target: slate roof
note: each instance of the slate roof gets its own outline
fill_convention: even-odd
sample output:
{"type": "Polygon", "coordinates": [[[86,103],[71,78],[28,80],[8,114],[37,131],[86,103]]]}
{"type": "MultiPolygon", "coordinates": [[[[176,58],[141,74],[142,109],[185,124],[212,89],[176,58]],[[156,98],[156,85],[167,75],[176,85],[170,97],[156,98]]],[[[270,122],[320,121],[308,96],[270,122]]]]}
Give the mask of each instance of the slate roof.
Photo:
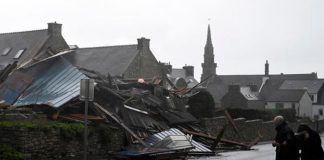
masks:
{"type": "Polygon", "coordinates": [[[108,72],[112,76],[121,76],[125,72],[127,68],[139,52],[137,48],[137,44],[133,45],[129,45],[111,46],[103,47],[83,48],[79,48],[75,50],[75,52],[68,54],[62,55],[70,61],[73,65],[78,67],[96,71],[104,75],[108,75],[108,72]]]}
{"type": "Polygon", "coordinates": [[[185,70],[184,69],[180,69],[172,68],[172,72],[171,73],[172,77],[186,77],[185,70]]]}
{"type": "Polygon", "coordinates": [[[292,90],[299,89],[306,89],[308,93],[313,94],[317,94],[324,83],[324,79],[319,79],[317,80],[285,80],[280,87],[280,89],[288,89],[292,90]]]}
{"type": "Polygon", "coordinates": [[[173,68],[171,73],[172,81],[179,77],[184,78],[185,80],[188,84],[188,88],[192,88],[193,87],[199,83],[193,76],[186,76],[186,70],[184,69],[179,69],[173,68]],[[189,81],[191,83],[188,83],[189,81]]]}
{"type": "Polygon", "coordinates": [[[259,88],[261,86],[262,82],[262,77],[264,77],[264,75],[217,75],[215,76],[219,78],[225,83],[223,84],[230,85],[237,84],[242,86],[251,85],[251,84],[259,86],[257,87],[259,88]]]}
{"type": "Polygon", "coordinates": [[[13,62],[18,59],[14,59],[15,56],[20,49],[25,49],[24,53],[23,53],[19,59],[19,62],[21,62],[25,60],[35,56],[40,50],[41,48],[49,38],[50,36],[47,29],[42,29],[44,30],[38,30],[21,32],[5,33],[0,34],[0,69],[2,69],[7,65],[13,62]],[[6,56],[2,55],[2,54],[6,48],[11,48],[10,52],[6,56]]]}
{"type": "Polygon", "coordinates": [[[269,95],[265,97],[265,101],[272,102],[299,102],[304,94],[305,94],[306,90],[276,90],[276,91],[269,95]]]}
{"type": "MultiPolygon", "coordinates": [[[[218,75],[215,77],[218,77],[227,85],[237,84],[242,86],[251,85],[251,84],[259,86],[257,87],[259,88],[261,86],[262,82],[262,78],[266,76],[262,75],[218,75]]],[[[272,79],[294,80],[312,80],[317,79],[317,74],[313,73],[309,73],[311,74],[277,74],[269,75],[269,78],[272,79]]]]}
{"type": "MultiPolygon", "coordinates": [[[[212,77],[210,82],[208,83],[207,90],[213,95],[215,103],[219,103],[221,102],[221,98],[228,92],[228,86],[234,84],[242,86],[255,85],[259,88],[261,87],[263,77],[266,77],[263,75],[217,75],[213,77],[212,77]]],[[[317,79],[317,74],[315,73],[307,73],[305,74],[275,74],[269,75],[269,78],[266,83],[263,87],[261,91],[262,96],[267,96],[277,89],[279,89],[280,85],[286,80],[313,80],[317,79]]]]}

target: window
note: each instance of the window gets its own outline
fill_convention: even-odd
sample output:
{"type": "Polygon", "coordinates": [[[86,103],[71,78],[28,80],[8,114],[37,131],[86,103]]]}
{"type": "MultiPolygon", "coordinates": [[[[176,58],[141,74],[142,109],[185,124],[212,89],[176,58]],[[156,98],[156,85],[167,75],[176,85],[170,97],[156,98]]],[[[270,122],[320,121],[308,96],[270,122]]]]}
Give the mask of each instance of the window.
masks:
{"type": "Polygon", "coordinates": [[[276,109],[283,109],[284,107],[283,103],[276,103],[276,109]]]}
{"type": "Polygon", "coordinates": [[[11,50],[11,48],[7,48],[2,52],[2,56],[4,56],[8,55],[11,50]]]}
{"type": "Polygon", "coordinates": [[[17,53],[14,58],[16,59],[20,58],[23,53],[25,50],[26,49],[20,49],[17,53]]]}
{"type": "Polygon", "coordinates": [[[314,95],[310,95],[312,101],[314,102],[314,95]]]}
{"type": "Polygon", "coordinates": [[[319,115],[322,116],[323,114],[323,110],[321,109],[319,109],[319,115]]]}

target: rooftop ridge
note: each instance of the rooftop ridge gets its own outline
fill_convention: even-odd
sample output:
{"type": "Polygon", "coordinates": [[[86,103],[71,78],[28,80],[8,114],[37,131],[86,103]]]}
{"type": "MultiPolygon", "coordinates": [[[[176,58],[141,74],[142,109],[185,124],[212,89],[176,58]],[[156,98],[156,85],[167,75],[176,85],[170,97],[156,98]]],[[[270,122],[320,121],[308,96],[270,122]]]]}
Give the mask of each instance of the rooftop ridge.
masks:
{"type": "MultiPolygon", "coordinates": [[[[266,76],[263,74],[219,74],[216,76],[266,76]]],[[[286,74],[269,74],[270,78],[272,76],[278,76],[293,75],[313,75],[315,74],[311,72],[309,73],[296,73],[288,74],[290,73],[286,74]]]]}
{"type": "Polygon", "coordinates": [[[44,31],[48,29],[38,29],[36,30],[22,31],[14,32],[0,33],[0,35],[4,35],[15,34],[26,33],[31,32],[44,31]]]}
{"type": "Polygon", "coordinates": [[[131,44],[127,45],[120,45],[106,46],[102,46],[88,47],[82,47],[75,49],[78,50],[85,49],[100,48],[105,48],[118,47],[122,47],[133,46],[137,46],[137,44],[131,44]]]}

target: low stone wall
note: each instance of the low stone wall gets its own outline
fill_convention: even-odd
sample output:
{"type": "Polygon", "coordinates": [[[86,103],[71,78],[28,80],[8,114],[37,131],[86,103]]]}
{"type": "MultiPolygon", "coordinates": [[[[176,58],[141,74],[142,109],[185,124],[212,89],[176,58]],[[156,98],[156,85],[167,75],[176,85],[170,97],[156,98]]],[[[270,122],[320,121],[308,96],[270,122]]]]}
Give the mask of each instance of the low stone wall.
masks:
{"type": "MultiPolygon", "coordinates": [[[[63,130],[59,128],[38,128],[15,126],[0,126],[0,143],[9,145],[14,148],[18,151],[24,154],[26,160],[42,159],[43,160],[52,160],[56,159],[65,160],[73,160],[82,159],[83,155],[83,133],[73,132],[75,133],[70,134],[63,130]]],[[[112,151],[120,150],[123,144],[123,140],[124,134],[122,130],[118,128],[104,127],[104,134],[99,131],[93,127],[88,128],[90,129],[88,141],[89,141],[88,154],[89,158],[94,160],[99,159],[109,159],[109,153],[112,151]]]]}
{"type": "MultiPolygon", "coordinates": [[[[226,125],[226,129],[223,138],[234,140],[242,141],[249,142],[251,141],[260,135],[261,137],[262,135],[261,141],[272,141],[275,136],[276,132],[275,131],[275,127],[272,121],[264,121],[259,119],[255,120],[247,120],[243,118],[234,119],[234,122],[237,127],[242,138],[241,139],[235,131],[233,127],[228,121],[226,117],[222,116],[219,117],[207,118],[205,118],[201,119],[201,125],[205,127],[210,134],[214,136],[217,136],[220,131],[222,127],[226,125]]],[[[298,126],[300,123],[304,123],[308,124],[312,129],[316,128],[316,123],[314,122],[302,120],[297,122],[291,123],[289,123],[289,126],[294,130],[292,131],[296,131],[298,126]]],[[[324,121],[320,121],[318,122],[318,126],[319,132],[320,132],[324,131],[324,121]]]]}

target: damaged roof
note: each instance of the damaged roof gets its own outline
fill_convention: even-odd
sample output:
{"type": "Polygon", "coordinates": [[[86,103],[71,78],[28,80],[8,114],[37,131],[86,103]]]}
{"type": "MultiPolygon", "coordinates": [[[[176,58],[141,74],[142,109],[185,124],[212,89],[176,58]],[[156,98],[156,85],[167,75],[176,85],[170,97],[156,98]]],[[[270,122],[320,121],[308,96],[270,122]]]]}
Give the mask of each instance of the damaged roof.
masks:
{"type": "Polygon", "coordinates": [[[37,63],[28,68],[17,71],[10,75],[8,79],[0,86],[0,97],[4,99],[8,103],[18,106],[37,104],[45,104],[57,108],[61,106],[70,100],[78,96],[80,91],[80,80],[88,77],[83,74],[75,67],[71,65],[68,61],[63,58],[59,56],[53,56],[53,57],[37,63]]]}
{"type": "MultiPolygon", "coordinates": [[[[185,135],[184,133],[179,130],[175,128],[171,128],[168,130],[166,130],[162,132],[157,133],[147,138],[145,142],[147,142],[149,144],[154,144],[168,136],[175,135],[185,135]]],[[[193,154],[194,155],[206,153],[213,155],[214,153],[214,152],[207,148],[203,145],[201,143],[197,142],[194,140],[192,140],[192,144],[195,148],[190,150],[189,154],[193,154]]]]}
{"type": "Polygon", "coordinates": [[[26,73],[32,73],[32,72],[36,73],[41,68],[46,68],[46,72],[38,72],[41,74],[36,74],[34,82],[29,86],[17,100],[14,105],[17,106],[27,105],[34,104],[46,104],[53,107],[57,108],[61,106],[70,100],[78,96],[80,92],[80,83],[81,79],[88,78],[83,74],[76,68],[63,58],[58,56],[57,58],[51,59],[43,62],[28,69],[27,69],[26,73]]]}
{"type": "Polygon", "coordinates": [[[112,46],[102,47],[84,48],[80,48],[76,49],[74,53],[64,55],[65,58],[70,61],[73,65],[78,67],[96,71],[103,75],[107,76],[109,72],[110,76],[122,76],[130,64],[139,52],[137,48],[137,44],[132,45],[128,45],[112,46]]]}

